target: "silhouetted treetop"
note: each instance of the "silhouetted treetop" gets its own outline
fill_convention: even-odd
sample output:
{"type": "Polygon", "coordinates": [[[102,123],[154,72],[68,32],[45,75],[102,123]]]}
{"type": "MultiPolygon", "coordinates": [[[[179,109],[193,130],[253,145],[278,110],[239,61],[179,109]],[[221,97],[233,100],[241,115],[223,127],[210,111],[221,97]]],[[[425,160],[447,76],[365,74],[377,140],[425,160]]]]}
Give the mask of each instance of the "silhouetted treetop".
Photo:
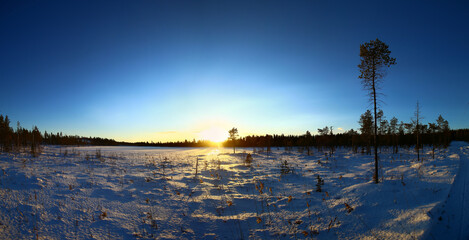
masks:
{"type": "Polygon", "coordinates": [[[358,77],[365,80],[375,78],[373,79],[377,80],[384,77],[384,73],[385,67],[389,67],[392,65],[396,64],[396,59],[390,56],[391,52],[388,45],[378,39],[365,43],[360,45],[360,53],[361,63],[358,65],[361,75],[358,77]]]}

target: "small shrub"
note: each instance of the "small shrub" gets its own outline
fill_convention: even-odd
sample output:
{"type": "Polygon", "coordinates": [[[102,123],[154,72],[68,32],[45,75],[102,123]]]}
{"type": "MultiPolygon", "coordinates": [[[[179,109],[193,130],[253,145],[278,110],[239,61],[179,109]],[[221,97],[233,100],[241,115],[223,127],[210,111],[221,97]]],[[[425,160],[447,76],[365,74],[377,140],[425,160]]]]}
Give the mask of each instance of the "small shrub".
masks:
{"type": "Polygon", "coordinates": [[[346,203],[344,203],[346,209],[348,213],[350,213],[355,209],[353,208],[349,205],[346,203]]]}
{"type": "Polygon", "coordinates": [[[322,192],[322,187],[320,186],[324,185],[324,181],[318,174],[317,176],[317,181],[316,188],[316,192],[322,192]]]}
{"type": "Polygon", "coordinates": [[[249,153],[246,155],[245,163],[249,165],[252,163],[253,159],[252,155],[249,153]]]}
{"type": "Polygon", "coordinates": [[[282,161],[281,168],[280,170],[282,175],[285,175],[292,172],[292,169],[290,168],[288,163],[287,160],[283,160],[285,161],[282,161]]]}
{"type": "Polygon", "coordinates": [[[102,159],[102,154],[100,149],[96,149],[95,155],[96,159],[102,159]]]}

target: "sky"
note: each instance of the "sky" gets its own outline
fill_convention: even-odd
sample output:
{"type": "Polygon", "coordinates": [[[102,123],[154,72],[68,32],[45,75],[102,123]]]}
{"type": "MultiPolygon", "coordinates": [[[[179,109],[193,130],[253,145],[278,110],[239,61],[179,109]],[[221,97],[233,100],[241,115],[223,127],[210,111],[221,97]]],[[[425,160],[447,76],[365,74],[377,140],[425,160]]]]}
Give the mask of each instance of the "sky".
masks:
{"type": "Polygon", "coordinates": [[[256,134],[303,134],[308,130],[314,133],[325,126],[333,126],[336,133],[357,128],[360,115],[372,107],[359,79],[359,45],[377,38],[386,43],[397,63],[389,68],[381,86],[381,108],[388,120],[395,116],[401,121],[410,122],[419,100],[423,122],[435,122],[439,114],[449,121],[451,128],[469,128],[469,30],[469,3],[464,1],[180,1],[13,1],[0,1],[0,114],[9,116],[15,128],[17,120],[25,129],[37,125],[41,131],[61,132],[72,135],[105,137],[123,141],[167,141],[202,139],[207,133],[225,131],[236,126],[241,136],[256,134]]]}

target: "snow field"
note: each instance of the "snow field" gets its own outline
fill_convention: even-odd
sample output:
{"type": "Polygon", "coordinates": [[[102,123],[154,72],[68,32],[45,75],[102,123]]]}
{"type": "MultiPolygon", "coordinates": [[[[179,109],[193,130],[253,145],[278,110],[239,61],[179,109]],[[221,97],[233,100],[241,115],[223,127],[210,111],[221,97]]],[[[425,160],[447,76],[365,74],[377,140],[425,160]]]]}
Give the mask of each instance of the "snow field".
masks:
{"type": "Polygon", "coordinates": [[[434,207],[444,202],[449,192],[461,158],[467,158],[467,143],[454,143],[447,149],[438,149],[433,160],[429,149],[424,149],[424,162],[417,162],[413,149],[400,149],[399,154],[392,154],[391,149],[381,148],[380,174],[382,183],[376,184],[372,183],[373,155],[354,153],[349,148],[339,148],[334,153],[313,151],[311,157],[296,149],[289,151],[275,148],[272,152],[254,152],[250,149],[237,149],[238,154],[232,154],[232,149],[216,148],[73,147],[48,146],[39,157],[33,158],[27,153],[0,154],[0,239],[11,239],[208,239],[289,238],[348,239],[403,239],[420,238],[430,226],[434,207]],[[253,161],[246,161],[246,154],[251,152],[253,161]]]}

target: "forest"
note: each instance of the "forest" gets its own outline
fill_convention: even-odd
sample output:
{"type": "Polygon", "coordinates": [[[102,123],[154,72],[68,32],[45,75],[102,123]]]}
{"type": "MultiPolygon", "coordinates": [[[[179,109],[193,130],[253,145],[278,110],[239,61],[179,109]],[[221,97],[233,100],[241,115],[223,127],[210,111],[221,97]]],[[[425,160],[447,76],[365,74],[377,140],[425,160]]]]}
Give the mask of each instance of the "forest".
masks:
{"type": "MultiPolygon", "coordinates": [[[[357,130],[351,129],[343,133],[334,133],[333,126],[328,126],[318,129],[318,134],[314,135],[307,131],[302,135],[279,135],[275,134],[253,135],[227,140],[222,143],[223,147],[250,147],[255,148],[259,151],[269,151],[273,147],[279,148],[284,147],[287,151],[295,147],[308,153],[312,153],[314,147],[319,150],[327,149],[333,151],[338,147],[350,147],[356,152],[370,153],[373,145],[374,121],[370,110],[360,116],[359,123],[361,127],[357,130]]],[[[9,117],[0,115],[0,146],[3,153],[27,148],[34,154],[40,150],[41,145],[63,145],[86,146],[149,146],[172,147],[205,147],[216,146],[213,142],[205,140],[189,140],[173,142],[120,142],[112,139],[96,137],[86,137],[74,135],[66,135],[61,132],[55,133],[41,132],[36,125],[30,130],[22,127],[18,121],[16,129],[12,129],[9,117]]],[[[416,135],[418,129],[419,137],[419,148],[425,145],[435,147],[446,147],[452,140],[469,141],[469,129],[450,129],[448,121],[440,115],[434,123],[421,124],[417,126],[415,122],[405,123],[394,117],[389,121],[384,118],[382,111],[378,111],[378,146],[392,147],[394,152],[398,152],[400,147],[408,148],[416,145],[416,135]]]]}

